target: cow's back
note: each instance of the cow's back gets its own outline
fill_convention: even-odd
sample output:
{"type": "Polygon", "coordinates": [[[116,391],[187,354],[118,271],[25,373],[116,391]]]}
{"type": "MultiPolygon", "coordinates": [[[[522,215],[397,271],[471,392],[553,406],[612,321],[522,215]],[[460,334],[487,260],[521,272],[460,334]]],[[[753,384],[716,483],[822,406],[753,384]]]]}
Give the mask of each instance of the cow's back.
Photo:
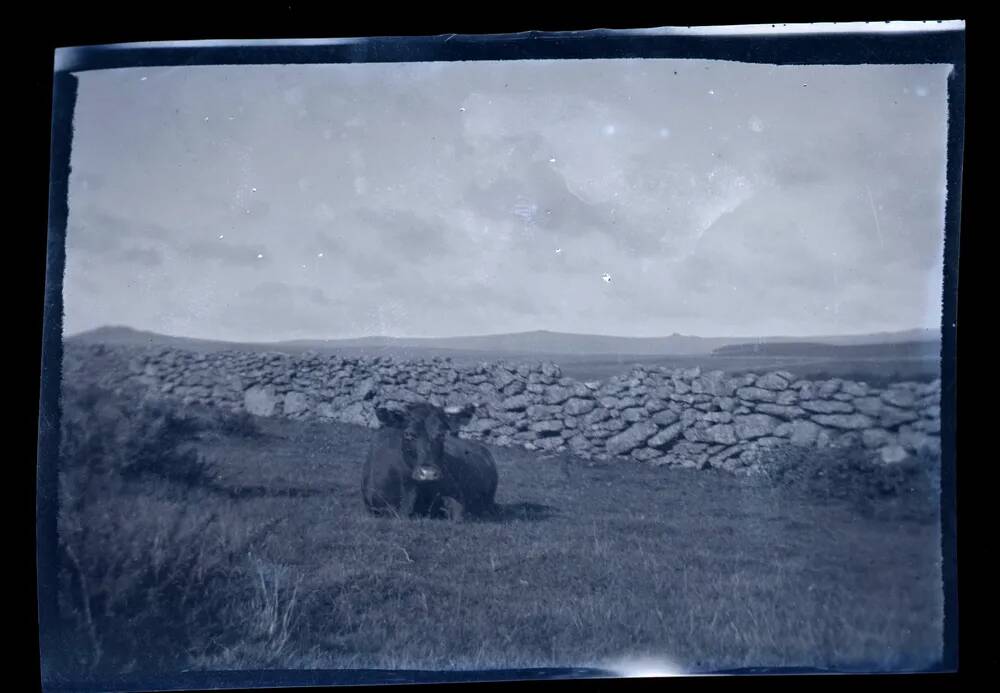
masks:
{"type": "Polygon", "coordinates": [[[462,484],[466,502],[474,512],[492,508],[498,483],[498,474],[495,462],[488,448],[480,442],[448,436],[445,442],[445,454],[449,468],[454,467],[457,474],[464,480],[462,484]]]}

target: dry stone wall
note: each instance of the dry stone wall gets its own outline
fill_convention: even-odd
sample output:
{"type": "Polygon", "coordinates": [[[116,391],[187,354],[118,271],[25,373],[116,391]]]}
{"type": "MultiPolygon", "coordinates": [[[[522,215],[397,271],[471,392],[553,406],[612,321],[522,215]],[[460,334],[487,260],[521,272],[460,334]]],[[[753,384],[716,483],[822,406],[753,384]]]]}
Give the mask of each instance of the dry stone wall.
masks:
{"type": "Polygon", "coordinates": [[[746,471],[754,468],[770,446],[786,443],[815,447],[864,445],[886,463],[898,462],[916,454],[940,454],[940,383],[896,382],[883,389],[848,380],[805,381],[787,372],[729,375],[721,371],[635,367],[630,373],[601,382],[582,382],[563,377],[556,363],[519,364],[497,361],[459,367],[441,358],[398,361],[388,357],[356,358],[306,353],[301,355],[230,351],[203,353],[170,348],[140,348],[67,344],[63,376],[70,382],[93,382],[113,389],[137,385],[152,395],[265,416],[334,421],[376,427],[375,406],[427,401],[441,406],[477,404],[476,414],[460,435],[498,445],[552,451],[569,450],[586,459],[630,459],[651,464],[746,471]]]}

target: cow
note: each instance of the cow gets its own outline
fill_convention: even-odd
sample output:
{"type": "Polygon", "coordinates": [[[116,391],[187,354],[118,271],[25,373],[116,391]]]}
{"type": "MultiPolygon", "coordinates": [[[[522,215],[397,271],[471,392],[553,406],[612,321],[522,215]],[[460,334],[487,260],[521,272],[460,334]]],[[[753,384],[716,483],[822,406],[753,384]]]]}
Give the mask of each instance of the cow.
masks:
{"type": "Polygon", "coordinates": [[[472,417],[475,407],[441,409],[428,403],[415,403],[404,409],[378,407],[375,414],[382,426],[377,432],[363,467],[363,500],[368,511],[375,515],[391,515],[405,517],[445,517],[455,520],[489,515],[495,510],[494,499],[498,481],[496,463],[484,444],[456,437],[459,428],[472,417]]]}

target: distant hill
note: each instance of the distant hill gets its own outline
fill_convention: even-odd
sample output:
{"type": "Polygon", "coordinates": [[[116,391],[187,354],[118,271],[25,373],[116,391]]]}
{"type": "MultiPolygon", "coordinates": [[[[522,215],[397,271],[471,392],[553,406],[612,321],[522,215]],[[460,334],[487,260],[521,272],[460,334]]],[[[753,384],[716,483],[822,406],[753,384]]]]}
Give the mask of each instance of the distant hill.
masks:
{"type": "Polygon", "coordinates": [[[375,337],[329,340],[299,340],[265,343],[240,343],[169,336],[117,326],[109,326],[67,337],[69,343],[97,343],[142,346],[165,346],[201,351],[236,349],[298,353],[306,351],[380,353],[406,355],[468,353],[493,357],[507,355],[585,356],[614,355],[649,356],[673,356],[727,354],[780,354],[773,351],[762,352],[760,348],[794,350],[798,356],[804,350],[822,351],[831,347],[861,347],[867,345],[893,345],[920,344],[925,346],[900,348],[933,351],[940,338],[937,330],[910,330],[902,332],[839,336],[799,337],[701,337],[675,334],[663,337],[641,338],[539,331],[506,334],[437,338],[407,338],[375,337]]]}
{"type": "Polygon", "coordinates": [[[880,359],[919,358],[937,358],[940,354],[940,341],[933,340],[885,343],[845,344],[827,344],[811,342],[795,342],[747,343],[723,346],[711,352],[713,357],[752,356],[857,359],[876,358],[880,359]]]}

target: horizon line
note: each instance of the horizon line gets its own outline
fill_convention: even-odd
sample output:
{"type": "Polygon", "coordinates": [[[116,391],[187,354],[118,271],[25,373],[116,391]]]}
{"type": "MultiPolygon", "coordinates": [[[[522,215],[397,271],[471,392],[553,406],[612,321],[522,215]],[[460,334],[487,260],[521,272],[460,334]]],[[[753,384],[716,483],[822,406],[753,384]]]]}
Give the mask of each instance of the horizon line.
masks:
{"type": "Polygon", "coordinates": [[[309,337],[273,340],[238,340],[219,338],[197,337],[159,332],[118,324],[107,324],[69,334],[65,333],[61,336],[64,340],[78,337],[102,330],[118,329],[164,337],[197,341],[230,343],[237,344],[279,345],[300,342],[336,342],[374,339],[397,340],[445,340],[516,336],[542,333],[575,337],[594,337],[612,339],[639,340],[664,340],[678,337],[708,340],[713,339],[728,339],[752,341],[766,339],[822,339],[884,335],[911,332],[943,332],[943,327],[918,327],[880,331],[797,335],[731,335],[705,336],[675,332],[670,334],[651,336],[629,336],[610,334],[566,332],[554,330],[539,329],[514,332],[503,332],[446,336],[409,336],[368,334],[360,336],[338,337],[309,337]]]}

